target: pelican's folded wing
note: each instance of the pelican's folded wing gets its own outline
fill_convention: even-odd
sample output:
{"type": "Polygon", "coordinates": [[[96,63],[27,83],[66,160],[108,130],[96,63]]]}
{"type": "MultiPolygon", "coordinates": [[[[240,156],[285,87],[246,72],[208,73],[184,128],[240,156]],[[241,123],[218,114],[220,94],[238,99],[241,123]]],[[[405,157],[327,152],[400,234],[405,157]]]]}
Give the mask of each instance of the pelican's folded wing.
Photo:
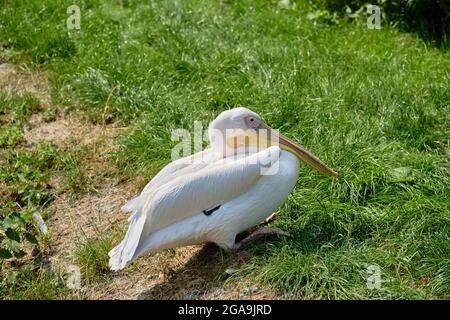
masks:
{"type": "Polygon", "coordinates": [[[200,170],[207,166],[212,161],[216,158],[218,158],[213,149],[208,149],[190,156],[178,159],[168,164],[151,179],[143,189],[140,195],[128,201],[121,209],[123,212],[131,212],[136,211],[144,205],[145,200],[147,200],[150,193],[161,187],[169,181],[174,179],[179,176],[200,170]]]}
{"type": "Polygon", "coordinates": [[[145,227],[145,232],[147,234],[195,214],[200,213],[204,210],[226,202],[248,191],[260,178],[264,165],[278,158],[279,147],[271,147],[253,155],[234,161],[230,161],[227,159],[220,160],[210,165],[199,171],[177,177],[158,189],[153,195],[151,200],[147,202],[143,209],[143,214],[146,214],[147,220],[145,227]]]}

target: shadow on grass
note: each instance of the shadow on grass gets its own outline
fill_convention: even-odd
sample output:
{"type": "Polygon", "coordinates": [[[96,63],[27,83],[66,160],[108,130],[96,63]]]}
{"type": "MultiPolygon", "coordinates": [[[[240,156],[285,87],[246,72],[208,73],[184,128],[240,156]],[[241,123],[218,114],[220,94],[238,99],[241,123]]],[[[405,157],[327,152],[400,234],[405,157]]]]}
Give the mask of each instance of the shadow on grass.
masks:
{"type": "MultiPolygon", "coordinates": [[[[169,299],[197,299],[209,294],[213,294],[223,282],[220,275],[224,273],[223,266],[220,259],[223,251],[214,244],[208,243],[203,248],[190,258],[188,262],[180,269],[176,270],[170,270],[165,276],[164,281],[140,293],[137,297],[138,300],[169,299]]],[[[243,254],[238,254],[242,257],[236,259],[238,265],[234,264],[237,268],[246,262],[242,258],[243,254]]]]}
{"type": "Polygon", "coordinates": [[[447,7],[442,7],[432,2],[427,4],[423,3],[422,5],[415,8],[406,13],[395,11],[392,14],[391,20],[399,19],[400,21],[398,26],[401,31],[415,34],[427,44],[431,45],[443,50],[448,50],[450,47],[450,5],[447,7]],[[402,19],[397,17],[402,15],[402,19]]]}
{"type": "Polygon", "coordinates": [[[427,44],[445,51],[450,48],[450,3],[446,0],[410,0],[390,1],[374,0],[370,2],[363,0],[321,0],[317,2],[326,9],[336,13],[347,20],[349,16],[346,9],[350,9],[352,13],[363,10],[365,12],[365,6],[369,3],[379,6],[383,15],[382,19],[393,25],[397,26],[398,29],[403,32],[416,34],[420,38],[427,44]]]}

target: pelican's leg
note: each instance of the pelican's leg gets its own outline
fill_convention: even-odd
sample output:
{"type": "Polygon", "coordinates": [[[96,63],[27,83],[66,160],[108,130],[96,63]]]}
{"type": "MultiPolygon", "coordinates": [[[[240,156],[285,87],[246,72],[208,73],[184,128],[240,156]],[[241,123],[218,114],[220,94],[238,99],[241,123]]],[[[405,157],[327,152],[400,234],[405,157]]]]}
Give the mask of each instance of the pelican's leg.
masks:
{"type": "Polygon", "coordinates": [[[275,211],[274,213],[273,213],[260,223],[259,225],[265,225],[269,223],[269,222],[273,220],[276,213],[275,211]]]}
{"type": "Polygon", "coordinates": [[[290,236],[290,233],[277,228],[274,228],[260,227],[243,239],[236,243],[234,245],[232,249],[237,250],[242,248],[249,244],[250,242],[261,239],[266,239],[273,236],[290,236]]]}

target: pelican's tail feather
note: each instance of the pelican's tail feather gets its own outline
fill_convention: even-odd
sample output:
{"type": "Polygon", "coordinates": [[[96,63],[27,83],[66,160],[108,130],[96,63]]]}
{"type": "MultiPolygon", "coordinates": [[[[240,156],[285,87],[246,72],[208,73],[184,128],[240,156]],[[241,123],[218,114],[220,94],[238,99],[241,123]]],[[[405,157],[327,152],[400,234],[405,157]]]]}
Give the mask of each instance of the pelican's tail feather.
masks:
{"type": "Polygon", "coordinates": [[[139,244],[141,236],[145,223],[146,219],[146,215],[137,212],[131,216],[129,220],[130,222],[127,232],[123,241],[109,252],[109,266],[112,271],[118,271],[126,267],[129,263],[133,261],[135,257],[135,253],[136,249],[139,244]]]}
{"type": "Polygon", "coordinates": [[[119,271],[121,268],[120,269],[121,259],[121,255],[123,247],[123,240],[122,242],[111,250],[108,254],[110,258],[109,261],[109,266],[111,270],[115,271],[119,271]]]}
{"type": "Polygon", "coordinates": [[[126,212],[134,212],[139,210],[141,205],[142,200],[140,196],[138,196],[130,200],[124,205],[121,207],[121,211],[126,212]]]}

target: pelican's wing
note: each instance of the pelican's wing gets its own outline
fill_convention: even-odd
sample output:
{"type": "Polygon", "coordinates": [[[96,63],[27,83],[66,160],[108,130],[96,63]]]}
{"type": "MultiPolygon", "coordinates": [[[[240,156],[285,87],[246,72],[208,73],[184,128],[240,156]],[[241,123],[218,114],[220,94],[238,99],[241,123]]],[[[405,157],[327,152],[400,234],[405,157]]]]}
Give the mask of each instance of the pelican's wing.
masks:
{"type": "Polygon", "coordinates": [[[153,177],[149,183],[145,186],[140,195],[128,201],[121,209],[123,212],[131,212],[139,210],[145,203],[149,196],[149,194],[162,186],[169,181],[174,179],[179,176],[192,172],[195,172],[202,169],[212,162],[218,159],[219,157],[212,148],[211,148],[190,156],[178,159],[165,166],[158,174],[153,177]]]}
{"type": "Polygon", "coordinates": [[[151,233],[183,219],[227,202],[249,190],[259,180],[262,171],[267,164],[273,164],[278,158],[280,152],[278,147],[274,146],[260,152],[238,160],[231,161],[227,159],[221,160],[207,166],[200,171],[176,177],[157,189],[147,201],[142,209],[131,216],[128,231],[122,243],[110,252],[111,259],[110,263],[111,269],[118,270],[126,266],[133,258],[136,249],[140,241],[151,233]]]}

